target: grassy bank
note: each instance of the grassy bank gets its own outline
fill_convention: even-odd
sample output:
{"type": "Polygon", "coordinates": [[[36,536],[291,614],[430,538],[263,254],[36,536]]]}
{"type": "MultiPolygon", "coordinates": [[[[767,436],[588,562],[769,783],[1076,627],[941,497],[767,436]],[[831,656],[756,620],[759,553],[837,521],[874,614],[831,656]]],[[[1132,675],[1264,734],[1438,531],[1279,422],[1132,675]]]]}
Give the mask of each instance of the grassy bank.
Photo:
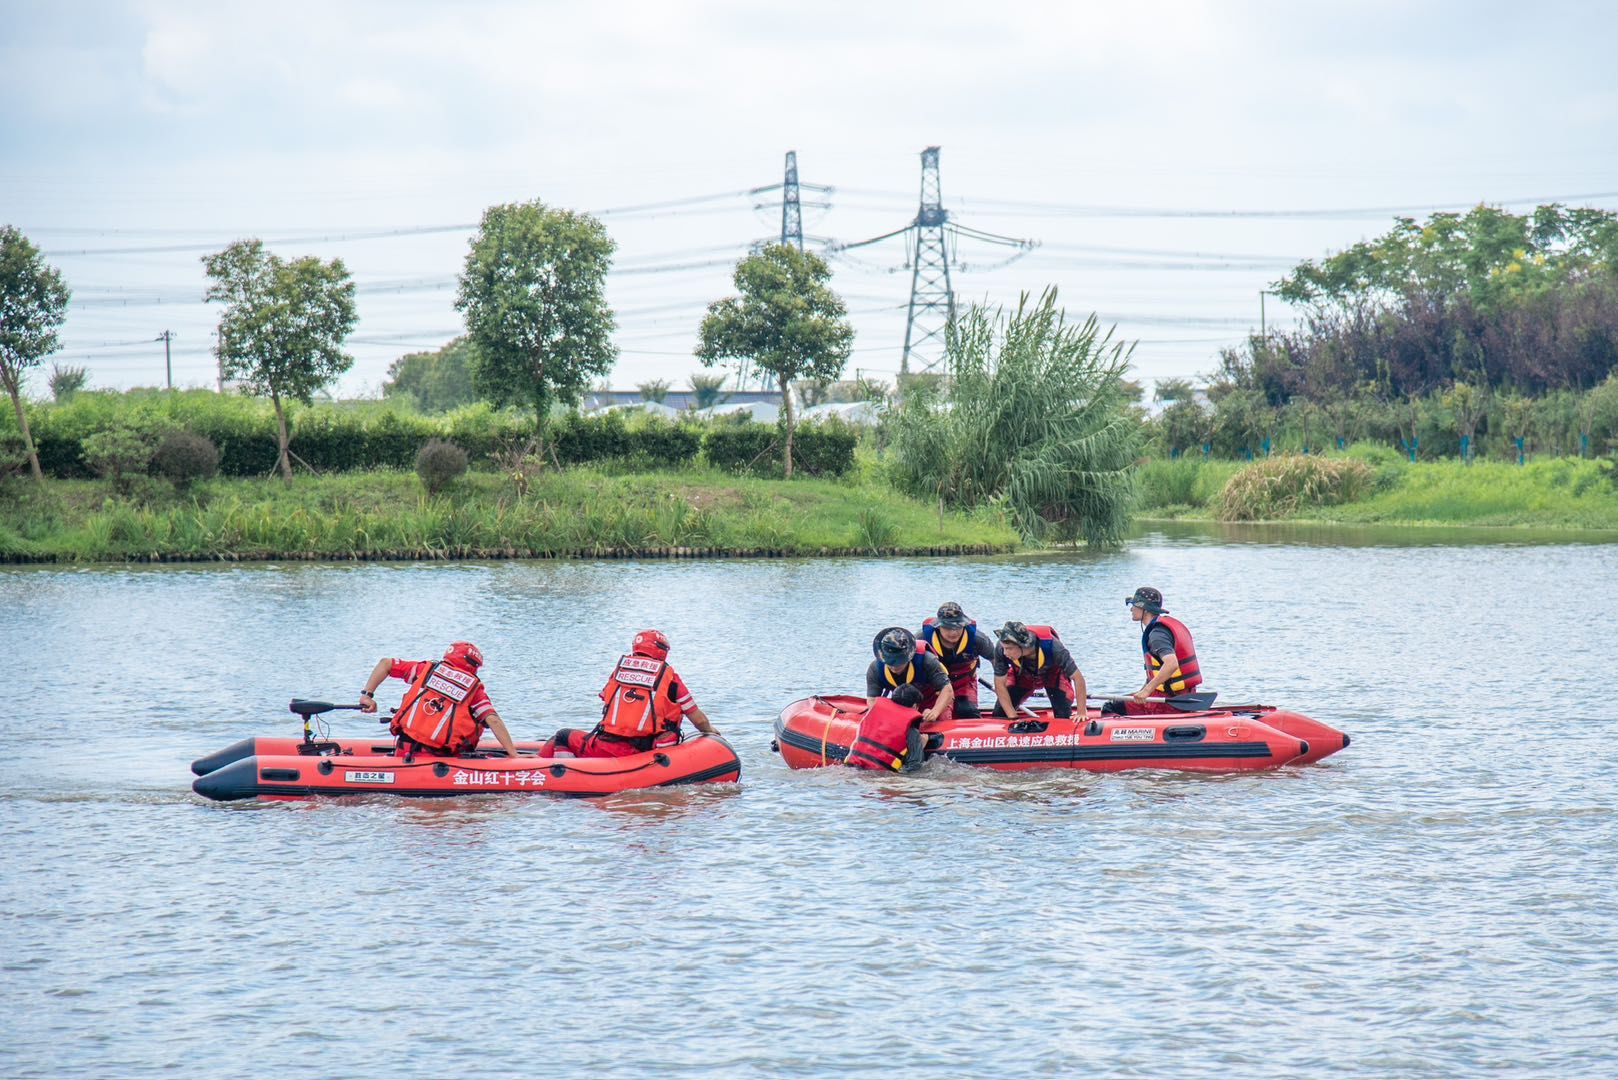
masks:
{"type": "MultiPolygon", "coordinates": [[[[1543,528],[1618,530],[1618,485],[1613,482],[1610,465],[1590,459],[1544,458],[1522,464],[1482,460],[1468,465],[1454,459],[1411,463],[1382,447],[1353,447],[1344,455],[1364,462],[1370,469],[1370,481],[1365,490],[1339,505],[1305,505],[1271,519],[1356,524],[1474,526],[1531,526],[1543,528]]],[[[1196,458],[1145,463],[1138,473],[1137,515],[1144,519],[1213,519],[1219,516],[1221,493],[1246,463],[1196,458]]]]}
{"type": "Polygon", "coordinates": [[[152,559],[543,557],[581,555],[916,553],[968,549],[1011,549],[1018,538],[996,514],[938,516],[937,509],[898,495],[874,478],[778,481],[702,469],[624,474],[580,468],[540,474],[520,496],[506,475],[473,472],[448,493],[429,499],[414,474],[390,470],[299,478],[290,486],[268,479],[215,479],[182,496],[148,484],[142,500],[115,497],[104,481],[50,480],[41,492],[28,480],[11,479],[0,494],[0,559],[89,562],[152,559]]]}

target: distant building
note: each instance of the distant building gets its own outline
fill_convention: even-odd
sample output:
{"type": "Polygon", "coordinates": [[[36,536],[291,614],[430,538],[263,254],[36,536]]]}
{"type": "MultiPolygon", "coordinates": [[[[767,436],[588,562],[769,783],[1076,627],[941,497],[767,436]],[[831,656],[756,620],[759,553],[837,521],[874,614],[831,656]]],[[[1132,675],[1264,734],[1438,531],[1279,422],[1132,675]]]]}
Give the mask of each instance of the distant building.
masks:
{"type": "MultiPolygon", "coordinates": [[[[581,401],[581,409],[587,412],[615,406],[631,406],[640,404],[644,400],[639,390],[608,390],[590,392],[581,401]]],[[[722,406],[765,404],[780,407],[781,395],[778,390],[738,390],[721,392],[722,406]]],[[[695,391],[670,389],[662,403],[677,411],[694,407],[695,391]]]]}

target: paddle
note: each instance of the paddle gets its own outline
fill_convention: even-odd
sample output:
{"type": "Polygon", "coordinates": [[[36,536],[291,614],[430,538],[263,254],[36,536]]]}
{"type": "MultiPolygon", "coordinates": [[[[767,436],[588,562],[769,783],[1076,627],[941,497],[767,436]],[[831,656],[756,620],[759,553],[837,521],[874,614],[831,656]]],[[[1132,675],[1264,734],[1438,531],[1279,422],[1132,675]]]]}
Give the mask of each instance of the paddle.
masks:
{"type": "MultiPolygon", "coordinates": [[[[1166,699],[1147,699],[1154,704],[1161,703],[1177,711],[1186,712],[1202,711],[1210,708],[1217,697],[1217,692],[1197,692],[1166,699]]],[[[1131,694],[1103,694],[1089,696],[1088,701],[1129,700],[1131,694]]]]}

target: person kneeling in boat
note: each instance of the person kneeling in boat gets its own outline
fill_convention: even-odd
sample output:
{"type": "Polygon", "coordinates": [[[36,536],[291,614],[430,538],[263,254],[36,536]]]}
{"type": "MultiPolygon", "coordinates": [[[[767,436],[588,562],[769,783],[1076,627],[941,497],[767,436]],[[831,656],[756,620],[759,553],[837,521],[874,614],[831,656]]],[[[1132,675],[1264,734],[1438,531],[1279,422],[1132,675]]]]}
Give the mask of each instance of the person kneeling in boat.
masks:
{"type": "Polygon", "coordinates": [[[921,695],[922,720],[927,723],[951,719],[954,693],[949,675],[937,658],[928,652],[924,644],[919,644],[912,633],[903,627],[890,627],[880,632],[873,642],[874,659],[868,667],[866,678],[868,708],[906,685],[914,686],[921,695]]]}
{"type": "Polygon", "coordinates": [[[977,700],[979,661],[994,659],[994,642],[964,612],[959,603],[947,602],[939,607],[935,617],[924,621],[919,638],[941,662],[949,676],[954,693],[951,712],[955,718],[976,718],[980,716],[977,700]]]}
{"type": "Polygon", "coordinates": [[[923,717],[918,708],[922,700],[921,690],[911,683],[896,688],[890,696],[874,699],[861,719],[855,737],[843,762],[850,767],[874,770],[912,771],[922,766],[924,755],[924,737],[919,730],[923,717]]]}
{"type": "Polygon", "coordinates": [[[997,632],[999,638],[994,657],[994,686],[997,703],[992,716],[1007,718],[1015,717],[1023,701],[1037,689],[1044,689],[1055,717],[1064,719],[1072,717],[1074,701],[1084,702],[1087,688],[1082,673],[1055,630],[1045,625],[1030,625],[1010,620],[997,632]]]}
{"type": "Polygon", "coordinates": [[[360,710],[365,713],[376,713],[375,691],[385,678],[398,678],[410,684],[390,723],[390,730],[398,739],[401,750],[444,755],[457,755],[476,748],[484,728],[491,730],[509,757],[520,756],[507,729],[492,703],[478,674],[484,660],[480,650],[472,643],[461,641],[452,643],[441,661],[407,661],[384,657],[374,668],[360,696],[360,710]]]}
{"type": "Polygon", "coordinates": [[[659,630],[649,629],[636,634],[629,653],[621,657],[599,696],[603,702],[603,720],[591,731],[561,728],[541,748],[540,757],[550,757],[562,750],[579,757],[623,757],[680,742],[680,722],[687,717],[702,734],[720,734],[694,700],[679,675],[666,663],[671,643],[659,630]]]}
{"type": "Polygon", "coordinates": [[[1146,678],[1144,685],[1127,699],[1108,700],[1102,709],[1103,713],[1115,715],[1140,715],[1164,712],[1168,699],[1193,692],[1203,683],[1193,641],[1189,631],[1180,621],[1167,615],[1160,590],[1143,585],[1125,600],[1133,620],[1142,626],[1141,644],[1146,678]]]}

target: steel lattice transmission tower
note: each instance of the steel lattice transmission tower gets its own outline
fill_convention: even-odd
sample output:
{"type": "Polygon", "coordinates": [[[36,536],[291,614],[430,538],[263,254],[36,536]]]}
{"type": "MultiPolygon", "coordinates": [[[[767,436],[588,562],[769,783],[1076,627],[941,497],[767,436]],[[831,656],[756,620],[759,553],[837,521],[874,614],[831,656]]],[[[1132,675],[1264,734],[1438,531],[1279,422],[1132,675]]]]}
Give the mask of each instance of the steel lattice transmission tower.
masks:
{"type": "Polygon", "coordinates": [[[945,232],[948,214],[942,205],[938,146],[925,148],[921,155],[922,168],[919,209],[913,224],[915,235],[912,281],[900,373],[909,373],[912,355],[920,362],[924,371],[941,361],[955,315],[955,305],[950,274],[950,259],[945,232]]]}
{"type": "Polygon", "coordinates": [[[956,312],[951,276],[951,270],[994,270],[1017,260],[1039,245],[1035,240],[1013,238],[961,225],[942,206],[939,160],[940,148],[934,145],[921,152],[922,166],[920,204],[916,216],[903,227],[868,239],[852,242],[829,241],[824,249],[829,257],[859,265],[845,253],[904,236],[908,255],[903,268],[913,272],[900,374],[910,374],[913,358],[922,372],[932,369],[944,359],[956,312]],[[973,243],[1015,249],[1012,254],[991,265],[966,267],[956,262],[957,246],[963,236],[973,243]]]}
{"type": "Polygon", "coordinates": [[[795,246],[799,251],[803,250],[802,210],[796,152],[788,151],[785,156],[785,171],[782,189],[781,244],[795,246]]]}
{"type": "MultiPolygon", "coordinates": [[[[802,252],[804,247],[803,212],[804,207],[828,209],[831,203],[824,200],[804,202],[801,196],[802,191],[829,195],[833,190],[831,186],[800,182],[795,151],[788,151],[785,156],[785,168],[783,182],[750,189],[748,193],[756,196],[780,190],[782,194],[780,207],[781,225],[779,241],[772,239],[755,241],[750,247],[755,252],[768,244],[777,242],[793,246],[802,252]]],[[[773,208],[773,203],[755,203],[755,211],[773,208]]]]}

